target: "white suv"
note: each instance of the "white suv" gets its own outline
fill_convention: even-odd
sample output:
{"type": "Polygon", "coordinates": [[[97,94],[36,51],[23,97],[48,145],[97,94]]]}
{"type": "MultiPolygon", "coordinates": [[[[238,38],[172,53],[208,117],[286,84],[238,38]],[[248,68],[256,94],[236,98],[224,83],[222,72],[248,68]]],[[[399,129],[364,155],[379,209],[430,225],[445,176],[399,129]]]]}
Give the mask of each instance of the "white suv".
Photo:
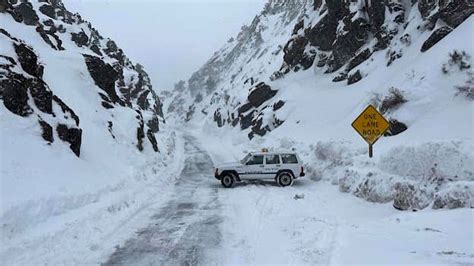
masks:
{"type": "Polygon", "coordinates": [[[301,160],[297,154],[292,152],[267,152],[263,151],[261,152],[249,153],[239,162],[223,164],[222,165],[216,166],[214,175],[216,179],[221,180],[222,185],[227,188],[231,187],[236,182],[247,180],[264,179],[275,180],[277,184],[283,187],[292,185],[294,179],[305,175],[301,160]]]}

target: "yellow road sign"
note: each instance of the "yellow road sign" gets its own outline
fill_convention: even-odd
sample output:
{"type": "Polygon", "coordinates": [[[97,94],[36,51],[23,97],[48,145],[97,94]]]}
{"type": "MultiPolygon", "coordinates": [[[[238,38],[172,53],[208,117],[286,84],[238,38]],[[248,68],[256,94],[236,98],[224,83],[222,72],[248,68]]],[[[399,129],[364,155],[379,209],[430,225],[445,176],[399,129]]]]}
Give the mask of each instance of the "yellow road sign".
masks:
{"type": "Polygon", "coordinates": [[[369,148],[389,129],[390,125],[388,121],[376,110],[376,108],[370,105],[353,121],[352,126],[362,137],[369,145],[369,148]]]}

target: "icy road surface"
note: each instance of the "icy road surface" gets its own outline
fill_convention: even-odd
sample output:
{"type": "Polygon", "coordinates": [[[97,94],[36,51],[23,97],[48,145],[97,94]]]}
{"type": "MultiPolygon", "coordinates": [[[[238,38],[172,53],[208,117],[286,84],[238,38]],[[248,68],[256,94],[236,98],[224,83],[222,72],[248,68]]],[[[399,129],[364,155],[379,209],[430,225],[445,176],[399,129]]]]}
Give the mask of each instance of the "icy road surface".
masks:
{"type": "Polygon", "coordinates": [[[188,136],[185,140],[185,150],[186,156],[185,165],[176,183],[174,195],[157,214],[152,217],[153,224],[146,228],[139,231],[136,237],[129,240],[112,255],[105,265],[129,265],[133,264],[148,265],[152,264],[163,265],[190,265],[203,264],[207,261],[217,261],[213,256],[221,240],[220,224],[222,220],[217,186],[210,186],[209,172],[212,173],[213,166],[211,158],[195,144],[197,142],[188,136]]]}
{"type": "Polygon", "coordinates": [[[388,204],[369,203],[353,196],[339,192],[337,187],[324,182],[316,182],[306,179],[298,180],[292,188],[281,188],[271,183],[256,182],[238,185],[231,189],[224,189],[211,175],[213,166],[209,155],[199,146],[194,138],[187,137],[185,144],[186,158],[184,167],[176,184],[174,195],[159,212],[152,216],[152,223],[123,244],[113,253],[105,264],[110,265],[161,265],[284,264],[300,265],[329,264],[387,264],[412,263],[435,264],[473,264],[473,211],[469,209],[410,212],[399,212],[388,204]],[[295,194],[305,197],[296,200],[295,194]]]}

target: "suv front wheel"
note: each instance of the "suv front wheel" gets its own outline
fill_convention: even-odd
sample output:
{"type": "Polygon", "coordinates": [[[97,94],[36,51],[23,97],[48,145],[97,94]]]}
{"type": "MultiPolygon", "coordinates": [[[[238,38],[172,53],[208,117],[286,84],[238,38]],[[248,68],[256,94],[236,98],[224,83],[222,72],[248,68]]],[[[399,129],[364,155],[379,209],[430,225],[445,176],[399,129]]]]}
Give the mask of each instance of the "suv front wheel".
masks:
{"type": "Polygon", "coordinates": [[[283,172],[279,173],[276,179],[279,186],[284,187],[292,185],[293,181],[293,177],[292,177],[291,173],[287,172],[283,172]]]}
{"type": "Polygon", "coordinates": [[[221,178],[221,185],[222,183],[223,187],[228,188],[232,187],[233,183],[234,183],[234,179],[233,175],[232,175],[228,173],[224,175],[221,178]]]}

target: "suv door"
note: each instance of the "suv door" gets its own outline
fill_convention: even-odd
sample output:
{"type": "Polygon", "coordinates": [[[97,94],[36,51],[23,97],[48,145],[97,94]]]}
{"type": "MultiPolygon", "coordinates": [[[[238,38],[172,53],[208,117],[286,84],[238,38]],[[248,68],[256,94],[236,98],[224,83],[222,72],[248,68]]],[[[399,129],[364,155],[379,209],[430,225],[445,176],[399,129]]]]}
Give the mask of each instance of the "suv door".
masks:
{"type": "Polygon", "coordinates": [[[245,167],[244,168],[244,173],[245,174],[241,175],[241,179],[251,179],[260,178],[264,171],[264,156],[262,155],[253,155],[247,162],[245,167]]]}
{"type": "Polygon", "coordinates": [[[276,174],[281,167],[281,160],[279,154],[266,154],[265,157],[264,178],[270,179],[274,179],[276,175],[276,174]]]}

